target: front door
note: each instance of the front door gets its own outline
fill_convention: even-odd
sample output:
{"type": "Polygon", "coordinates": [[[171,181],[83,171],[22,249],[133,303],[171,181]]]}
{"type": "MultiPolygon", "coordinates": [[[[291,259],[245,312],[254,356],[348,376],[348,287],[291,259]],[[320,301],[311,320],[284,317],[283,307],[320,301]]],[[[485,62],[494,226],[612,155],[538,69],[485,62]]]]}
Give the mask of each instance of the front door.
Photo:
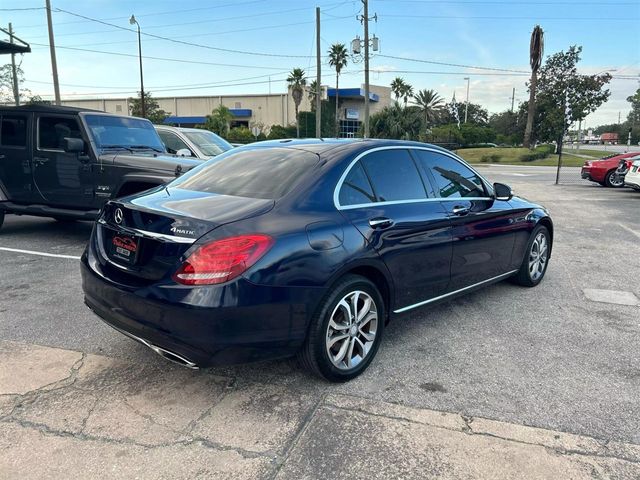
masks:
{"type": "Polygon", "coordinates": [[[479,175],[466,165],[451,156],[433,151],[417,150],[415,152],[421,166],[430,176],[443,206],[452,222],[453,254],[451,268],[451,281],[448,290],[455,291],[504,274],[510,270],[518,215],[511,207],[508,202],[495,200],[490,194],[487,187],[479,175]]]}
{"type": "Polygon", "coordinates": [[[31,152],[31,115],[27,113],[13,113],[9,114],[0,114],[0,187],[12,202],[27,202],[31,200],[32,185],[31,164],[30,160],[31,152]]]}
{"type": "Polygon", "coordinates": [[[452,248],[450,221],[441,203],[433,196],[431,187],[420,174],[413,159],[407,149],[386,149],[368,153],[352,166],[339,191],[339,206],[341,213],[355,225],[379,254],[391,273],[396,293],[393,309],[399,310],[442,294],[449,283],[452,248]]]}
{"type": "Polygon", "coordinates": [[[73,116],[43,114],[37,117],[37,137],[36,148],[33,157],[34,202],[43,201],[51,205],[70,208],[87,209],[91,208],[93,201],[93,183],[91,163],[87,154],[89,148],[87,140],[83,138],[81,129],[77,118],[73,116]],[[68,153],[63,150],[63,140],[67,137],[84,139],[86,152],[76,153],[68,153]]]}

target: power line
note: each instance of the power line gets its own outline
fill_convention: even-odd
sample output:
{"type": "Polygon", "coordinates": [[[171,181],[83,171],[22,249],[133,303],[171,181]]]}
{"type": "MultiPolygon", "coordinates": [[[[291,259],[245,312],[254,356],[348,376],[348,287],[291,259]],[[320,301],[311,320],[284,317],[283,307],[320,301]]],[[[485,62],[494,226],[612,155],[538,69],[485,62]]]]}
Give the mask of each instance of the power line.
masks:
{"type": "Polygon", "coordinates": [[[600,5],[598,6],[611,6],[616,5],[623,6],[627,5],[636,6],[637,2],[622,2],[582,1],[577,2],[559,1],[537,1],[515,2],[508,0],[422,0],[376,0],[382,2],[407,3],[430,4],[470,4],[523,6],[548,5],[564,5],[576,7],[600,5]]]}
{"type": "MultiPolygon", "coordinates": [[[[256,52],[241,50],[223,48],[191,42],[184,41],[145,32],[140,32],[145,36],[168,41],[174,43],[217,51],[264,57],[291,58],[308,58],[308,55],[277,54],[262,52],[256,52]]],[[[137,30],[127,28],[75,13],[62,9],[57,8],[56,11],[64,13],[87,20],[106,25],[111,26],[118,29],[137,33],[137,30]]]]}
{"type": "MultiPolygon", "coordinates": [[[[492,20],[527,20],[540,21],[567,20],[567,16],[555,17],[523,16],[490,16],[456,15],[410,15],[392,14],[378,13],[379,17],[384,18],[428,19],[432,20],[441,19],[469,19],[492,20]]],[[[635,21],[640,20],[640,17],[585,17],[571,16],[571,20],[605,20],[635,21]]]]}
{"type": "MultiPolygon", "coordinates": [[[[274,68],[269,66],[248,65],[236,64],[229,64],[213,62],[199,61],[179,59],[175,58],[159,57],[143,55],[143,59],[150,60],[167,61],[181,63],[205,65],[230,67],[243,68],[249,68],[270,70],[274,68]]],[[[67,50],[102,54],[134,58],[138,59],[138,55],[123,53],[81,48],[78,47],[56,46],[56,49],[62,49],[67,50]]],[[[48,47],[48,45],[39,43],[32,43],[31,46],[48,47]]]]}
{"type": "Polygon", "coordinates": [[[465,68],[494,71],[516,73],[521,74],[525,74],[529,75],[531,73],[526,71],[500,68],[494,67],[485,67],[452,63],[418,59],[382,54],[378,54],[375,56],[379,57],[414,62],[438,65],[445,66],[449,66],[461,68],[465,68]]]}
{"type": "MultiPolygon", "coordinates": [[[[170,14],[184,13],[193,11],[197,11],[215,9],[230,6],[237,6],[264,2],[266,0],[249,0],[251,1],[240,2],[236,2],[220,5],[205,7],[201,7],[193,9],[181,9],[169,11],[150,13],[138,16],[141,18],[170,14]]],[[[75,20],[77,21],[60,22],[56,25],[64,25],[82,23],[86,22],[88,20],[75,20]]],[[[39,24],[35,25],[22,26],[21,29],[46,27],[46,24],[39,24]]],[[[112,20],[125,20],[130,17],[122,17],[112,17],[104,19],[100,19],[105,21],[112,20]]],[[[44,7],[32,8],[35,9],[44,9],[44,7]]]]}
{"type": "MultiPolygon", "coordinates": [[[[188,22],[163,24],[159,25],[145,25],[145,31],[152,29],[172,27],[177,27],[200,24],[204,23],[208,24],[217,22],[251,18],[269,16],[298,11],[308,10],[308,7],[302,7],[293,9],[265,12],[257,14],[241,15],[188,22]]],[[[218,32],[217,30],[213,32],[209,31],[201,34],[192,34],[181,37],[173,37],[180,38],[199,35],[216,35],[263,29],[274,28],[281,26],[287,26],[312,23],[314,22],[305,21],[307,22],[298,22],[267,26],[218,32]]],[[[92,34],[109,33],[119,31],[120,28],[98,31],[70,32],[55,35],[56,37],[67,36],[92,35],[92,34]]],[[[350,14],[349,16],[332,16],[337,19],[344,18],[353,18],[350,14]]],[[[41,38],[46,38],[46,36],[31,37],[32,41],[41,38]]],[[[327,5],[341,5],[344,3],[332,3],[327,5]]],[[[69,22],[60,22],[59,24],[71,23],[69,22]]],[[[123,42],[111,42],[114,43],[125,43],[123,42]]],[[[145,17],[141,14],[140,18],[145,17]]],[[[87,22],[83,20],[82,23],[87,22]]]]}

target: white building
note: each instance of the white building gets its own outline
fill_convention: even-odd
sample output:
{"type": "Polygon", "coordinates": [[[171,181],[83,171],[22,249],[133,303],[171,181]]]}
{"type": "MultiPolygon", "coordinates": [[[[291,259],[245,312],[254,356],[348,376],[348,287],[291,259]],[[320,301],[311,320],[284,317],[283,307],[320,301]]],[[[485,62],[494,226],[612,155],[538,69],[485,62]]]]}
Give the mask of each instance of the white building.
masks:
{"type": "MultiPolygon", "coordinates": [[[[162,109],[171,113],[164,123],[185,126],[191,126],[204,123],[207,115],[220,105],[228,106],[235,118],[231,126],[250,126],[261,123],[267,132],[272,125],[295,125],[295,106],[290,92],[281,94],[258,94],[174,97],[154,97],[162,109]]],[[[364,117],[364,88],[339,88],[340,109],[339,114],[342,136],[353,136],[357,131],[364,117]]],[[[63,105],[100,110],[116,114],[129,115],[129,102],[127,98],[95,98],[89,99],[62,100],[63,105]]],[[[373,114],[391,103],[391,91],[389,87],[370,85],[370,113],[373,114]]],[[[299,111],[310,111],[311,107],[308,94],[304,94],[299,111]]],[[[329,99],[335,98],[335,88],[327,88],[327,95],[329,99]]]]}

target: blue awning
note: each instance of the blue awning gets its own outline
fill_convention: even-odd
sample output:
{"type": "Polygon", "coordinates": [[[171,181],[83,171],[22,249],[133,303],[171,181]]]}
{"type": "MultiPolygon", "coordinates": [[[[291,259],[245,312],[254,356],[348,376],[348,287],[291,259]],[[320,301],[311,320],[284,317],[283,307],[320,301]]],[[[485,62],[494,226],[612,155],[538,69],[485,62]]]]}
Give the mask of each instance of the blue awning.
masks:
{"type": "MultiPolygon", "coordinates": [[[[204,124],[206,121],[206,116],[169,116],[162,122],[165,124],[204,124]]],[[[252,109],[229,109],[232,115],[237,118],[246,118],[252,116],[252,109]]]]}
{"type": "MultiPolygon", "coordinates": [[[[340,88],[338,90],[340,98],[345,99],[361,99],[364,101],[365,96],[364,89],[360,88],[340,88]]],[[[371,91],[369,93],[369,100],[375,102],[379,102],[379,96],[371,91]]],[[[336,97],[336,88],[327,88],[327,97],[336,97]]]]}

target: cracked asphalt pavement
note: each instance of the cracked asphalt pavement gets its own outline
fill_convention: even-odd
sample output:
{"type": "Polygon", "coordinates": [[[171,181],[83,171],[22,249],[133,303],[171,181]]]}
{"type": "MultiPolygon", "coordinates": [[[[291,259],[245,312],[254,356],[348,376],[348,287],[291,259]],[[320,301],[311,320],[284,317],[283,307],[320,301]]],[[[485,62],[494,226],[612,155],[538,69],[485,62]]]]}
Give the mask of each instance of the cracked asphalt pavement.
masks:
{"type": "Polygon", "coordinates": [[[451,302],[417,311],[391,324],[375,361],[363,376],[345,385],[331,385],[307,375],[294,362],[284,361],[192,371],[169,363],[101,323],[83,305],[77,261],[92,227],[86,223],[60,223],[46,219],[8,216],[0,235],[0,478],[265,478],[491,478],[640,478],[640,307],[590,301],[584,294],[585,288],[628,292],[640,298],[640,255],[625,255],[636,250],[640,239],[640,193],[607,189],[585,183],[552,187],[553,172],[546,168],[490,166],[480,170],[490,179],[511,184],[519,194],[548,206],[556,224],[554,252],[545,281],[536,289],[524,289],[504,282],[451,302]],[[63,255],[59,257],[41,256],[15,250],[63,255]]]}

